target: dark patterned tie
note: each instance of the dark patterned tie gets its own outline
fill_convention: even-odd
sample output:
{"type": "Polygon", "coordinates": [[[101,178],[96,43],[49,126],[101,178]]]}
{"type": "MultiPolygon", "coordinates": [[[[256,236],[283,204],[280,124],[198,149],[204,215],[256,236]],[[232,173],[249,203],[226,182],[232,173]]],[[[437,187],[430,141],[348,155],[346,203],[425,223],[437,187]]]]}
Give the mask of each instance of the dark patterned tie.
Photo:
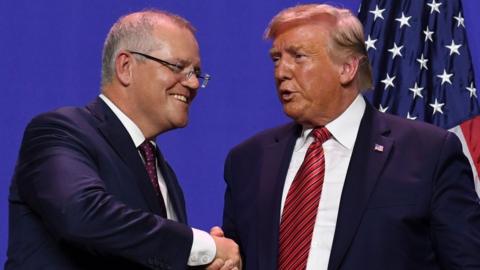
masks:
{"type": "Polygon", "coordinates": [[[278,269],[283,270],[302,270],[306,268],[314,227],[324,180],[325,168],[325,163],[323,149],[322,145],[331,135],[325,127],[312,130],[315,140],[308,148],[305,158],[296,175],[288,192],[284,206],[280,225],[278,269]]]}
{"type": "Polygon", "coordinates": [[[165,218],[167,218],[166,208],[162,194],[159,186],[156,168],[156,155],[155,146],[146,139],[138,148],[144,159],[145,163],[144,162],[145,167],[158,199],[160,206],[160,215],[165,218]]]}

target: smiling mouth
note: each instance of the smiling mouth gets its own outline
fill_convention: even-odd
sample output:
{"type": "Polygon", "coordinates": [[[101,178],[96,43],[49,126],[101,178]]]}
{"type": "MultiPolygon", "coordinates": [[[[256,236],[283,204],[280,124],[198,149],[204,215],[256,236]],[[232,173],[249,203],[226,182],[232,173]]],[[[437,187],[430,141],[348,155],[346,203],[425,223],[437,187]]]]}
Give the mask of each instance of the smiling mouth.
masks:
{"type": "Polygon", "coordinates": [[[188,104],[189,99],[186,96],[178,94],[172,94],[172,95],[175,99],[185,103],[188,104]]]}

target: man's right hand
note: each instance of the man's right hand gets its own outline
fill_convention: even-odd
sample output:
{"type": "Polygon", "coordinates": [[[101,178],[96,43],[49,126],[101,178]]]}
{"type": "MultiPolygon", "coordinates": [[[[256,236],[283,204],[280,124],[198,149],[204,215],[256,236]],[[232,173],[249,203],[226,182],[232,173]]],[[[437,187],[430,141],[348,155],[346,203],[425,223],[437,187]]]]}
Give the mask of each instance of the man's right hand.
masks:
{"type": "Polygon", "coordinates": [[[213,227],[210,232],[216,246],[216,255],[214,261],[206,268],[209,270],[214,270],[218,269],[222,270],[231,269],[242,270],[242,262],[241,257],[239,251],[239,247],[233,240],[224,237],[223,232],[220,227],[213,227]]]}

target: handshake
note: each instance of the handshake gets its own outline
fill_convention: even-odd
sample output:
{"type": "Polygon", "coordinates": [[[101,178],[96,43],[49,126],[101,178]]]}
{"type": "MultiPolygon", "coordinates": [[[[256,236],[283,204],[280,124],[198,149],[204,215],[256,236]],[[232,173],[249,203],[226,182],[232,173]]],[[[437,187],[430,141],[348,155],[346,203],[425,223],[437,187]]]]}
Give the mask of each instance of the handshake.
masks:
{"type": "Polygon", "coordinates": [[[242,262],[241,257],[239,251],[239,247],[233,240],[224,237],[223,230],[219,227],[215,226],[210,230],[210,234],[214,240],[216,247],[216,254],[213,262],[208,265],[207,270],[229,270],[227,269],[236,270],[242,270],[242,262]]]}

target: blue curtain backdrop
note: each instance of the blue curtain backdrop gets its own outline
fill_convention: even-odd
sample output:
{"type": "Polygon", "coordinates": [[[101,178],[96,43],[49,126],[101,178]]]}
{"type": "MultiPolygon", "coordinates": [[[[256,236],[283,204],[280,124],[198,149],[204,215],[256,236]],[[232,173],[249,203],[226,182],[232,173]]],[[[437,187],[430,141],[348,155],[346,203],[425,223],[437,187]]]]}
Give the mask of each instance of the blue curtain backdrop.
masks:
{"type": "MultiPolygon", "coordinates": [[[[262,39],[263,32],[272,16],[282,9],[300,3],[308,3],[314,1],[283,0],[239,1],[217,0],[204,1],[190,0],[123,0],[69,0],[34,1],[20,0],[0,0],[0,127],[0,265],[5,261],[8,227],[8,190],[24,128],[33,115],[67,105],[83,105],[94,99],[99,93],[101,51],[104,39],[111,25],[123,14],[151,7],[168,10],[186,17],[196,26],[204,70],[212,74],[213,78],[207,89],[202,89],[192,107],[189,127],[161,135],[158,141],[167,159],[173,166],[185,191],[188,212],[191,225],[208,230],[212,225],[220,224],[223,206],[223,164],[225,156],[231,147],[258,131],[288,121],[283,114],[275,93],[272,65],[268,55],[270,43],[262,39]]],[[[480,81],[480,20],[478,16],[480,0],[463,0],[465,22],[476,75],[477,88],[480,81]]],[[[357,11],[361,0],[336,0],[328,2],[357,11]]]]}

